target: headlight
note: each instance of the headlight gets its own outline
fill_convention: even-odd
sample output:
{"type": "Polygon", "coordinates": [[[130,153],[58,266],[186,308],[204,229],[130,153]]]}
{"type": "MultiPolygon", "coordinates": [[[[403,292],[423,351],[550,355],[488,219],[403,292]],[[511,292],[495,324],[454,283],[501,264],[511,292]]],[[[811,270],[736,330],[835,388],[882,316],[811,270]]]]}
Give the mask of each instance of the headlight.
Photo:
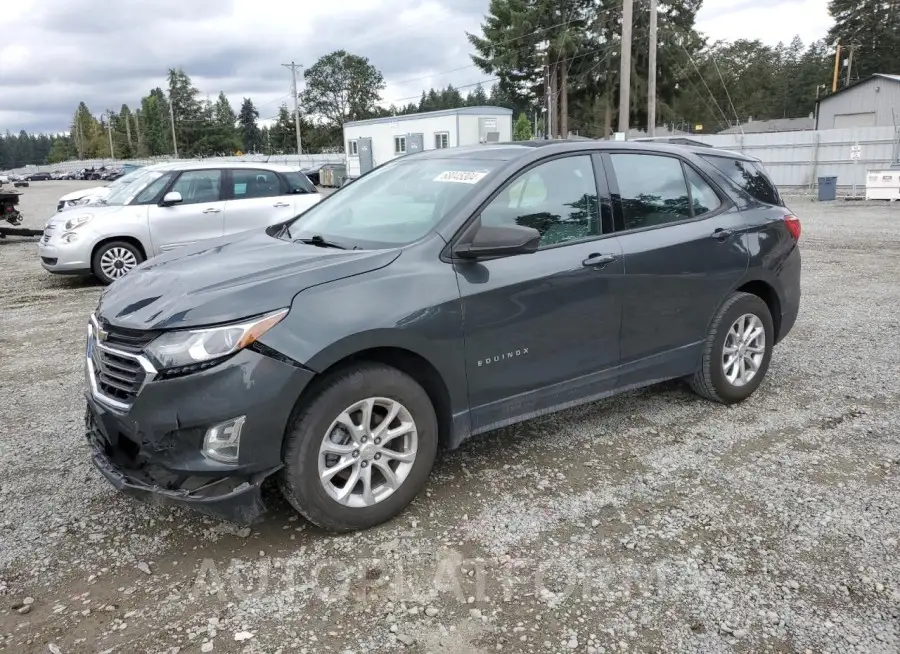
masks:
{"type": "Polygon", "coordinates": [[[93,215],[89,214],[83,214],[81,215],[75,216],[67,220],[64,227],[66,231],[69,231],[80,227],[88,223],[93,219],[93,215]]]}
{"type": "Polygon", "coordinates": [[[163,369],[190,367],[231,355],[250,345],[282,320],[288,312],[287,308],[238,323],[203,329],[180,330],[165,332],[151,343],[146,350],[146,354],[150,357],[163,369]]]}

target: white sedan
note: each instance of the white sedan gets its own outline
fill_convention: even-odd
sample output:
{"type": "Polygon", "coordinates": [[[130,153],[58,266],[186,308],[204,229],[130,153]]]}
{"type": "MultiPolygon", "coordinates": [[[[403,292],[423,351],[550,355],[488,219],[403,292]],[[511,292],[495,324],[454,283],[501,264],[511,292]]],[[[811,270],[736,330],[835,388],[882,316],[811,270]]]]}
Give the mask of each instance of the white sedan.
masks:
{"type": "Polygon", "coordinates": [[[296,216],[320,201],[321,196],[315,186],[298,169],[283,165],[242,162],[190,163],[148,165],[116,181],[130,178],[126,184],[119,184],[106,196],[55,214],[48,221],[38,247],[42,266],[53,274],[92,274],[105,284],[110,284],[147,259],[171,249],[205,240],[282,222],[296,216]]]}

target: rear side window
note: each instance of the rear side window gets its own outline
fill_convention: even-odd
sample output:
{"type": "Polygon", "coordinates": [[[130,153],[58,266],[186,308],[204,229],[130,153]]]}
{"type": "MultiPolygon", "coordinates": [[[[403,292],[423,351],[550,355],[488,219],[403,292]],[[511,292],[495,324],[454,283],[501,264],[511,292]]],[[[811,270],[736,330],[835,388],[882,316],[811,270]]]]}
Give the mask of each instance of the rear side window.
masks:
{"type": "Polygon", "coordinates": [[[699,155],[706,161],[719,170],[747,193],[760,202],[772,205],[781,205],[781,200],[777,190],[760,164],[752,161],[746,161],[728,157],[705,155],[699,155]]]}
{"type": "Polygon", "coordinates": [[[678,158],[646,154],[611,154],[610,158],[619,188],[624,230],[645,228],[692,218],[690,196],[681,163],[678,158]]]}
{"type": "Polygon", "coordinates": [[[317,193],[317,189],[307,177],[302,172],[296,171],[282,173],[282,178],[285,180],[288,194],[294,194],[317,193]]]}
{"type": "Polygon", "coordinates": [[[261,169],[232,169],[233,198],[236,200],[272,197],[281,195],[281,184],[275,172],[261,169]]]}

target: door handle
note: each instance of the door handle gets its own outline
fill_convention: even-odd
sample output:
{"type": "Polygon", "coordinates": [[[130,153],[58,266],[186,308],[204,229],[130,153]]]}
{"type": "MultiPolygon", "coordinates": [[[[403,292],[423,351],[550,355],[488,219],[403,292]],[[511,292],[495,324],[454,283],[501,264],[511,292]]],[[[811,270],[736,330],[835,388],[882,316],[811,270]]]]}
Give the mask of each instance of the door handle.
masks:
{"type": "Polygon", "coordinates": [[[281,208],[288,207],[291,205],[288,203],[282,202],[278,202],[273,205],[273,207],[277,208],[281,208]]]}
{"type": "Polygon", "coordinates": [[[221,213],[221,209],[212,207],[210,208],[204,209],[202,213],[207,214],[221,213]]]}
{"type": "Polygon", "coordinates": [[[714,230],[712,237],[720,241],[724,241],[731,237],[734,233],[732,230],[720,228],[714,230]]]}
{"type": "Polygon", "coordinates": [[[591,254],[589,257],[583,260],[582,265],[586,267],[602,267],[617,260],[617,256],[610,254],[591,254]]]}

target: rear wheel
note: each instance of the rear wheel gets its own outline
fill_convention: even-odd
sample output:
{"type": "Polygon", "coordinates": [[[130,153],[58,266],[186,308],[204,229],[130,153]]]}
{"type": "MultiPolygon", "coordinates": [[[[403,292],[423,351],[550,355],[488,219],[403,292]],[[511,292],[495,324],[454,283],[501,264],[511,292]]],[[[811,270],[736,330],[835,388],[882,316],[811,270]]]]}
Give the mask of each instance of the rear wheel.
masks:
{"type": "Polygon", "coordinates": [[[299,411],[288,428],[284,452],[285,467],[280,475],[281,491],[295,509],[311,522],[325,529],[342,532],[369,528],[391,519],[408,506],[425,485],[436,456],[438,441],[437,418],[429,397],[422,387],[408,375],[392,367],[371,363],[349,368],[334,375],[299,411]]]}
{"type": "Polygon", "coordinates": [[[769,365],[775,336],[772,316],[765,302],[757,296],[739,291],[730,296],[716,314],[704,345],[700,368],[688,381],[696,393],[709,400],[726,404],[737,403],[749,397],[763,381],[769,365]]]}
{"type": "Polygon", "coordinates": [[[101,245],[94,253],[92,260],[92,272],[104,285],[108,285],[127,274],[145,260],[138,247],[127,241],[113,241],[101,245]]]}

